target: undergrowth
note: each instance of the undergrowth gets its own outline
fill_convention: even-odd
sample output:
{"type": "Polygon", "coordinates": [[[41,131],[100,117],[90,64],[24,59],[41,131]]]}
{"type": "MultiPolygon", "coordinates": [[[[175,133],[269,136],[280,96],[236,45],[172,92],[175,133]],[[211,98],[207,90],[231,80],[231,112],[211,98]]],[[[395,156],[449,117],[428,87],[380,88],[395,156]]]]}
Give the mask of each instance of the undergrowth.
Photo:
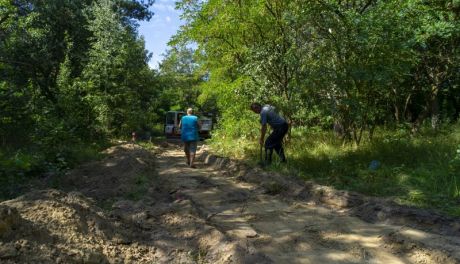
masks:
{"type": "Polygon", "coordinates": [[[149,175],[143,174],[139,174],[133,179],[131,184],[130,189],[126,195],[126,199],[127,198],[134,201],[138,201],[142,199],[148,191],[148,187],[150,183],[150,179],[149,175]]]}
{"type": "Polygon", "coordinates": [[[32,147],[13,150],[4,149],[0,149],[0,200],[10,199],[22,194],[27,188],[28,183],[38,178],[45,178],[49,177],[53,179],[50,187],[55,188],[59,187],[59,178],[63,176],[65,172],[77,165],[87,161],[97,160],[102,158],[101,150],[108,146],[108,142],[90,143],[71,142],[52,146],[38,147],[35,145],[32,147]]]}
{"type": "MultiPolygon", "coordinates": [[[[391,197],[399,203],[420,207],[437,209],[451,215],[460,216],[460,125],[454,125],[434,132],[430,129],[425,129],[415,136],[411,135],[408,129],[403,127],[396,130],[378,129],[375,133],[372,141],[367,140],[357,147],[351,144],[345,144],[331,132],[322,131],[318,129],[300,128],[293,129],[289,141],[285,143],[288,162],[287,166],[275,161],[268,169],[297,175],[306,180],[313,180],[321,184],[333,186],[339,189],[355,191],[368,195],[384,197],[391,197]]],[[[242,137],[225,137],[224,131],[216,131],[211,142],[212,149],[222,155],[244,160],[255,165],[260,158],[260,149],[258,143],[258,133],[250,133],[254,136],[242,137]]]]}

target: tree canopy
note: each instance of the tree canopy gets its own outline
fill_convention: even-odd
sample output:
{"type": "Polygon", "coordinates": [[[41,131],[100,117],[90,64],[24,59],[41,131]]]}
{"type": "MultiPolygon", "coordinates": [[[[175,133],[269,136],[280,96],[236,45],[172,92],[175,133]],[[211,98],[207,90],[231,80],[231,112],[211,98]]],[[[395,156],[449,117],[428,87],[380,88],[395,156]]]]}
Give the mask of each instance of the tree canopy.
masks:
{"type": "Polygon", "coordinates": [[[244,109],[250,101],[258,100],[276,105],[293,125],[317,125],[326,128],[335,124],[341,128],[344,138],[359,143],[365,130],[372,138],[372,132],[377,125],[405,123],[411,124],[414,133],[427,118],[431,118],[433,128],[437,127],[440,120],[447,122],[458,119],[460,100],[458,91],[459,75],[459,15],[460,5],[458,1],[378,1],[340,1],[336,0],[320,1],[272,0],[260,1],[183,0],[178,3],[184,14],[187,23],[175,37],[172,44],[197,43],[196,57],[201,69],[209,73],[209,81],[202,84],[203,97],[216,98],[226,120],[230,120],[244,109]]]}
{"type": "Polygon", "coordinates": [[[69,144],[62,141],[62,137],[88,141],[107,136],[123,135],[155,120],[155,113],[152,108],[157,86],[154,72],[148,66],[149,55],[146,51],[144,40],[137,35],[137,20],[149,20],[153,14],[149,9],[153,1],[120,0],[116,1],[102,0],[55,0],[47,1],[29,0],[2,0],[0,6],[0,100],[2,111],[0,126],[2,146],[24,145],[31,141],[61,144],[69,144]]]}

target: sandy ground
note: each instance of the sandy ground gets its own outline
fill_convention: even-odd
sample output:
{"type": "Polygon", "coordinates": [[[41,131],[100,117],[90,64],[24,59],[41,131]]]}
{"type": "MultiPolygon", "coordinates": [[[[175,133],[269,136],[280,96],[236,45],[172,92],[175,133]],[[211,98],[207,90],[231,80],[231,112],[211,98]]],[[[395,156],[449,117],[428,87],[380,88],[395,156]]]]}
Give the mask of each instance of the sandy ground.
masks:
{"type": "Polygon", "coordinates": [[[256,170],[227,170],[225,166],[213,166],[199,160],[197,169],[187,168],[182,150],[177,145],[164,143],[154,151],[148,151],[132,145],[122,145],[108,149],[106,159],[81,166],[61,179],[59,189],[44,189],[38,184],[36,189],[18,198],[0,203],[0,263],[353,263],[460,263],[460,240],[458,236],[384,222],[366,222],[352,215],[350,209],[335,208],[309,200],[295,199],[275,191],[269,186],[246,179],[256,178],[262,183],[267,174],[256,170]]]}

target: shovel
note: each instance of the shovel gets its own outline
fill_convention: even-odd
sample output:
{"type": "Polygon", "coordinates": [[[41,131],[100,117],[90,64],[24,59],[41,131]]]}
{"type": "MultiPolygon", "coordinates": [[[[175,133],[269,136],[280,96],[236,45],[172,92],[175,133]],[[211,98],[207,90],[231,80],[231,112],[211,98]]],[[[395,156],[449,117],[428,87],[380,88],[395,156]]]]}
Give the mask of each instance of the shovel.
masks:
{"type": "Polygon", "coordinates": [[[260,145],[259,158],[259,160],[258,165],[262,167],[264,167],[266,164],[263,158],[263,145],[260,145]]]}

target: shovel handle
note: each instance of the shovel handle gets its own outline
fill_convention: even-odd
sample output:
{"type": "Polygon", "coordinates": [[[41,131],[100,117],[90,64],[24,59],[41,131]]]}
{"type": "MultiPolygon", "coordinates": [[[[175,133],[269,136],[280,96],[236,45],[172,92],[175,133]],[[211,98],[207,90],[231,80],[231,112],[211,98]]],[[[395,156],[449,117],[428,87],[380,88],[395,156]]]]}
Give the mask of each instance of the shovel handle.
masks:
{"type": "Polygon", "coordinates": [[[260,143],[260,148],[259,155],[260,161],[263,161],[263,147],[260,143]]]}

